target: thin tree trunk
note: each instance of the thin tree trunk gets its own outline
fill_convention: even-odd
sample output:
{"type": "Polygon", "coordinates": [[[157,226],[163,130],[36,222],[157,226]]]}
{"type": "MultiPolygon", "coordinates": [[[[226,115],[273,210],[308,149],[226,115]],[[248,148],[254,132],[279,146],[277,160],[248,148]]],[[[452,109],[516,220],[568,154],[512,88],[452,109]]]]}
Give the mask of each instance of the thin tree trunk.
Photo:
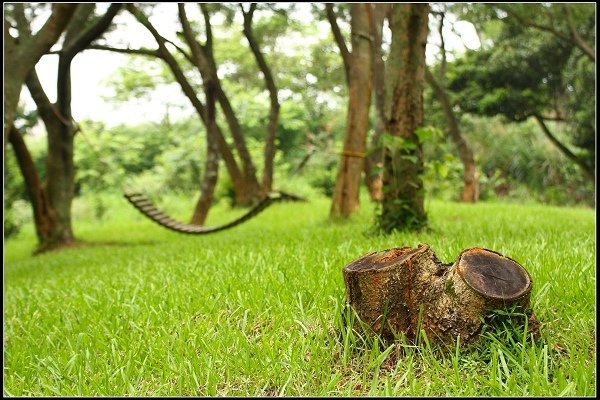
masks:
{"type": "MultiPolygon", "coordinates": [[[[129,4],[127,8],[134,16],[154,37],[159,47],[156,52],[142,53],[146,55],[152,55],[163,59],[170,69],[183,92],[190,101],[192,105],[203,122],[207,126],[207,119],[204,105],[198,98],[194,89],[188,81],[176,60],[165,46],[166,41],[158,32],[141,11],[129,4]]],[[[251,197],[251,192],[246,186],[245,180],[218,124],[215,129],[215,138],[218,148],[234,187],[236,199],[236,204],[244,204],[248,202],[251,197]]],[[[120,51],[117,49],[108,49],[112,51],[120,51]]],[[[132,52],[132,50],[122,50],[125,52],[132,52]]]]}
{"type": "MultiPolygon", "coordinates": [[[[234,187],[236,194],[236,202],[244,202],[247,196],[243,190],[245,182],[234,155],[228,145],[218,124],[215,128],[215,138],[218,148],[234,187]]],[[[171,54],[165,47],[163,42],[159,49],[160,57],[166,62],[180,86],[182,90],[191,103],[205,125],[208,126],[208,121],[206,114],[205,107],[198,98],[195,91],[191,86],[177,62],[171,54]]]]}
{"type": "Polygon", "coordinates": [[[384,160],[383,191],[382,210],[378,221],[380,229],[387,233],[397,229],[417,229],[426,225],[426,214],[424,208],[424,193],[422,177],[423,169],[423,155],[422,146],[415,131],[423,124],[423,90],[425,74],[425,51],[428,29],[428,18],[429,4],[417,4],[399,3],[394,4],[390,23],[392,34],[391,51],[387,62],[386,83],[390,90],[386,96],[386,121],[387,131],[398,139],[386,146],[384,160]]]}
{"type": "Polygon", "coordinates": [[[372,136],[368,152],[365,158],[365,182],[367,186],[371,200],[379,202],[382,198],[383,151],[380,141],[381,136],[385,130],[385,114],[384,110],[385,104],[385,64],[383,59],[382,38],[382,34],[385,18],[390,9],[390,5],[383,3],[373,4],[373,44],[372,48],[373,82],[373,98],[375,106],[375,120],[374,135],[372,136]]]}
{"type": "Polygon", "coordinates": [[[242,9],[244,16],[244,32],[259,67],[263,75],[267,89],[269,93],[270,104],[269,119],[265,141],[264,154],[264,167],[262,181],[262,188],[263,196],[267,195],[272,189],[275,151],[275,142],[278,125],[279,112],[280,106],[278,99],[278,94],[273,75],[261,51],[252,29],[252,20],[253,14],[256,8],[256,3],[252,3],[247,13],[242,9]]]}
{"type": "Polygon", "coordinates": [[[10,133],[9,140],[13,149],[31,201],[33,211],[34,223],[38,239],[41,243],[45,243],[49,242],[52,236],[52,228],[55,224],[55,214],[50,204],[45,190],[39,176],[34,162],[23,138],[21,133],[13,126],[10,133]]]}
{"type": "Polygon", "coordinates": [[[467,143],[462,136],[457,119],[452,109],[448,95],[443,87],[437,81],[430,71],[426,68],[426,80],[432,88],[434,93],[441,105],[448,125],[447,134],[454,143],[457,149],[463,165],[463,190],[461,196],[461,201],[466,202],[477,202],[479,193],[475,164],[472,152],[467,143]]]}
{"type": "Polygon", "coordinates": [[[260,187],[256,175],[256,169],[253,163],[244,138],[240,124],[228,98],[222,87],[220,80],[217,75],[216,70],[217,69],[212,47],[212,33],[209,13],[205,3],[201,3],[200,7],[202,11],[207,32],[207,41],[205,47],[201,47],[198,56],[204,59],[204,63],[207,68],[200,71],[203,74],[208,74],[213,75],[216,87],[216,97],[223,112],[233,139],[239,157],[241,161],[245,180],[243,190],[249,198],[241,205],[256,202],[260,197],[260,187]]]}
{"type": "Polygon", "coordinates": [[[341,217],[346,218],[359,207],[359,198],[361,174],[363,170],[368,124],[368,117],[371,98],[372,76],[371,42],[370,35],[372,23],[372,17],[371,4],[352,3],[351,7],[352,51],[349,57],[349,96],[346,131],[342,156],[338,172],[330,213],[330,217],[335,218],[341,217]]]}
{"type": "Polygon", "coordinates": [[[205,166],[205,170],[203,180],[201,187],[201,194],[194,211],[192,218],[190,222],[197,225],[204,225],[214,197],[214,190],[218,180],[219,156],[219,147],[216,138],[218,134],[216,123],[214,84],[210,81],[204,81],[207,104],[207,121],[206,126],[207,130],[206,141],[207,145],[205,166]]]}
{"type": "Polygon", "coordinates": [[[350,82],[349,81],[351,73],[350,70],[351,69],[350,64],[350,53],[346,45],[345,41],[338,24],[336,14],[333,8],[333,3],[326,3],[325,5],[326,15],[331,27],[333,36],[341,55],[343,63],[347,85],[350,86],[350,82]]]}

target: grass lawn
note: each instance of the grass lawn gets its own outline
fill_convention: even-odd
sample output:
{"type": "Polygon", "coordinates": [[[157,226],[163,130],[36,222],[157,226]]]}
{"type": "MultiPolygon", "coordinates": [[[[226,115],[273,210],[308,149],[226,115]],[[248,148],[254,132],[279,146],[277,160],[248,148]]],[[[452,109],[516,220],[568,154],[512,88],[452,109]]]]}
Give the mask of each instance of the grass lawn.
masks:
{"type": "MultiPolygon", "coordinates": [[[[94,220],[90,206],[80,201],[74,206],[76,236],[97,244],[32,257],[36,240],[30,223],[18,237],[4,243],[4,395],[123,396],[181,396],[204,395],[234,396],[299,395],[329,396],[348,395],[441,396],[594,396],[596,392],[596,267],[595,210],[492,203],[472,205],[427,201],[431,230],[424,233],[399,233],[388,236],[367,235],[373,216],[372,206],[363,201],[363,209],[347,223],[328,223],[329,200],[313,199],[307,204],[283,203],[274,205],[252,220],[236,228],[206,236],[188,236],[170,232],[145,219],[123,199],[115,197],[109,200],[109,213],[103,221],[94,220]],[[339,317],[344,305],[343,266],[368,252],[399,246],[415,246],[426,241],[444,262],[452,262],[463,248],[479,246],[495,250],[522,263],[533,278],[532,304],[542,326],[540,339],[532,343],[515,328],[487,333],[476,347],[440,352],[423,342],[418,347],[400,343],[386,346],[343,332],[339,317]]],[[[191,210],[193,199],[172,198],[164,200],[163,208],[184,221],[191,210]]],[[[219,205],[209,217],[210,226],[225,221],[243,212],[219,205]]]]}

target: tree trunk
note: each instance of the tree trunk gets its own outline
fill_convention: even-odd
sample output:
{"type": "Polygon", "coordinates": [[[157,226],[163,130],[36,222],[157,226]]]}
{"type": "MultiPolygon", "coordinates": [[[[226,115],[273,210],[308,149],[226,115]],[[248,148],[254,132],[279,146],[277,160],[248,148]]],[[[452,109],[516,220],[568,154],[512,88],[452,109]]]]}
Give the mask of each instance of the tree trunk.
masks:
{"type": "Polygon", "coordinates": [[[203,68],[199,71],[203,74],[208,74],[213,76],[216,87],[216,97],[223,113],[233,139],[239,157],[241,162],[245,182],[243,188],[240,188],[248,198],[245,202],[239,202],[236,198],[236,205],[246,205],[257,202],[261,197],[261,189],[256,176],[256,170],[246,144],[239,121],[227,96],[223,89],[217,74],[217,65],[213,55],[212,32],[209,11],[205,4],[200,4],[201,9],[204,17],[204,21],[207,32],[207,39],[204,47],[198,46],[200,51],[196,55],[198,59],[203,58],[203,68]]]}
{"type": "Polygon", "coordinates": [[[347,116],[347,123],[343,151],[338,172],[330,213],[330,217],[334,218],[341,217],[346,218],[359,207],[359,198],[361,175],[363,168],[363,157],[365,156],[368,125],[368,117],[371,98],[372,75],[371,52],[371,42],[367,33],[371,31],[372,17],[370,4],[353,3],[351,7],[352,51],[349,56],[349,98],[347,116]]]}
{"type": "Polygon", "coordinates": [[[526,270],[517,262],[494,251],[481,248],[472,248],[462,251],[455,264],[442,264],[427,244],[421,244],[416,249],[405,247],[370,253],[348,264],[343,270],[347,301],[363,323],[363,328],[370,334],[378,334],[385,339],[392,339],[402,332],[409,340],[414,340],[422,329],[430,342],[454,343],[459,336],[461,345],[475,341],[482,326],[482,321],[494,314],[494,310],[516,306],[520,310],[531,314],[529,307],[532,280],[526,270]]]}
{"type": "Polygon", "coordinates": [[[49,202],[47,195],[37,171],[35,164],[20,132],[13,126],[10,133],[9,140],[13,149],[31,201],[33,211],[34,223],[37,237],[40,244],[44,243],[48,243],[52,241],[52,228],[55,224],[55,214],[49,202]]]}
{"type": "Polygon", "coordinates": [[[385,64],[383,59],[382,38],[382,32],[385,18],[390,9],[390,5],[383,3],[373,4],[373,39],[372,54],[373,76],[373,98],[375,106],[375,121],[374,134],[371,139],[369,149],[365,158],[365,182],[368,189],[371,200],[378,201],[382,200],[383,149],[380,142],[381,136],[385,130],[385,71],[385,64]]]}
{"type": "MultiPolygon", "coordinates": [[[[52,104],[46,95],[34,69],[27,78],[26,83],[46,128],[47,134],[46,183],[44,193],[53,218],[47,228],[47,233],[38,234],[39,246],[39,251],[60,247],[71,243],[75,240],[72,229],[71,208],[74,192],[75,171],[73,159],[74,137],[76,129],[71,112],[71,92],[70,69],[71,63],[74,57],[107,29],[120,8],[120,4],[112,4],[104,15],[90,24],[88,20],[93,14],[94,4],[82,4],[75,12],[72,17],[72,23],[68,26],[63,45],[59,57],[57,80],[57,105],[52,104]]],[[[29,190],[39,190],[33,187],[29,190]]]]}
{"type": "Polygon", "coordinates": [[[56,214],[56,223],[53,227],[53,242],[68,244],[74,240],[72,229],[71,212],[71,207],[74,194],[74,179],[75,175],[73,159],[73,140],[75,132],[73,125],[70,123],[67,125],[63,123],[57,117],[50,123],[45,123],[46,127],[48,142],[48,153],[46,163],[46,189],[50,203],[56,214]]]}
{"type": "Polygon", "coordinates": [[[216,139],[218,134],[216,123],[214,84],[209,81],[204,81],[207,104],[207,115],[206,128],[207,128],[206,141],[207,145],[204,178],[201,186],[201,194],[196,206],[192,217],[190,223],[197,225],[204,225],[206,219],[214,197],[214,190],[218,180],[219,156],[219,147],[216,139]]]}
{"type": "MultiPolygon", "coordinates": [[[[204,106],[198,98],[195,91],[189,82],[175,59],[165,46],[164,39],[162,43],[159,43],[159,56],[166,62],[185,95],[189,100],[206,127],[208,127],[208,120],[206,116],[206,111],[204,106]]],[[[245,182],[236,160],[220,128],[217,123],[215,130],[215,138],[220,153],[228,173],[234,186],[234,190],[236,195],[236,203],[246,201],[246,196],[244,186],[245,182]]],[[[158,36],[157,41],[163,38],[158,36]]]]}
{"type": "MultiPolygon", "coordinates": [[[[74,186],[73,143],[73,133],[68,128],[73,126],[61,117],[59,120],[59,115],[55,105],[50,102],[43,89],[35,71],[32,71],[26,80],[27,86],[35,103],[39,114],[45,126],[47,134],[46,183],[44,190],[45,197],[52,216],[51,223],[47,228],[47,233],[38,236],[39,247],[40,251],[70,244],[74,239],[71,224],[71,215],[70,210],[73,196],[74,186]]],[[[37,191],[36,187],[29,187],[30,191],[37,191]]],[[[36,205],[32,203],[35,210],[36,205]]]]}
{"type": "Polygon", "coordinates": [[[475,165],[473,154],[462,134],[459,127],[458,122],[453,110],[447,93],[444,88],[440,85],[430,71],[426,68],[426,80],[432,88],[434,93],[441,105],[448,125],[447,133],[450,138],[454,143],[457,149],[463,165],[463,189],[461,197],[461,202],[469,202],[473,203],[478,201],[479,191],[475,165]]]}
{"type": "Polygon", "coordinates": [[[386,85],[390,90],[386,95],[386,126],[389,133],[397,139],[386,145],[384,159],[382,211],[378,219],[379,228],[386,233],[398,229],[418,229],[426,225],[426,214],[424,208],[424,194],[422,177],[423,169],[423,150],[415,130],[423,124],[423,92],[425,69],[425,49],[428,30],[428,4],[414,4],[400,3],[393,6],[390,24],[392,32],[391,51],[387,62],[386,85]]]}
{"type": "Polygon", "coordinates": [[[267,89],[269,93],[270,103],[269,119],[265,141],[264,154],[264,166],[262,182],[262,195],[266,196],[272,189],[275,150],[275,142],[278,125],[279,112],[280,106],[278,99],[277,88],[271,71],[261,51],[252,29],[252,20],[253,14],[256,8],[256,3],[251,3],[249,11],[247,13],[242,9],[244,16],[244,32],[259,67],[263,75],[267,89]]]}

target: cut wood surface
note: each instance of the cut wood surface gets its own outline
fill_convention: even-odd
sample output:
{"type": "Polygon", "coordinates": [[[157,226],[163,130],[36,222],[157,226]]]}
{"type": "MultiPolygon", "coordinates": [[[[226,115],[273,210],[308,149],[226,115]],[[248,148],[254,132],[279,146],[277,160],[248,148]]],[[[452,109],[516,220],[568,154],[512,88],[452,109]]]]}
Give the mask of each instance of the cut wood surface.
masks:
{"type": "Polygon", "coordinates": [[[410,339],[414,339],[421,328],[431,341],[454,342],[458,336],[462,344],[474,341],[481,328],[483,319],[491,315],[495,309],[515,306],[520,310],[529,311],[529,300],[532,284],[531,277],[519,263],[494,251],[476,247],[463,250],[454,264],[443,264],[426,244],[421,244],[417,248],[403,247],[370,253],[348,264],[343,270],[347,300],[362,322],[368,326],[370,333],[375,333],[389,339],[402,332],[410,339]]]}

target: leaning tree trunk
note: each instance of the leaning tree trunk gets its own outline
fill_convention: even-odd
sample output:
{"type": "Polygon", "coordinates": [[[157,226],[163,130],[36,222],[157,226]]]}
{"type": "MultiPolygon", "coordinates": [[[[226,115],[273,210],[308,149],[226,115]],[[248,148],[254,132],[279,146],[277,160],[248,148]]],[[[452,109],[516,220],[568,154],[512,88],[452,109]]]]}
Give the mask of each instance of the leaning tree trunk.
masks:
{"type": "Polygon", "coordinates": [[[458,122],[453,110],[447,93],[443,87],[437,81],[431,72],[427,68],[426,73],[426,80],[432,88],[434,93],[441,105],[448,125],[448,135],[455,145],[463,165],[463,189],[461,197],[461,202],[469,202],[473,203],[478,201],[479,193],[478,182],[473,154],[466,141],[461,133],[458,122]]]}
{"type": "Polygon", "coordinates": [[[359,207],[360,180],[363,169],[368,125],[368,117],[371,98],[372,74],[371,53],[371,42],[364,32],[370,32],[372,23],[371,4],[352,3],[351,8],[352,51],[349,55],[348,83],[349,87],[349,95],[347,117],[347,123],[343,150],[337,177],[330,213],[331,218],[342,217],[346,218],[359,207]]]}
{"type": "Polygon", "coordinates": [[[389,90],[386,96],[386,122],[387,130],[395,139],[386,145],[384,158],[383,191],[382,207],[378,222],[379,228],[386,233],[398,229],[417,229],[426,225],[426,214],[424,208],[424,194],[422,177],[423,169],[423,149],[415,130],[423,125],[423,92],[425,69],[425,49],[428,30],[428,4],[415,4],[399,3],[393,5],[390,23],[392,34],[391,50],[386,67],[386,83],[389,90]]]}
{"type": "MultiPolygon", "coordinates": [[[[145,15],[133,5],[131,4],[126,7],[130,13],[148,30],[155,39],[158,45],[157,51],[147,50],[118,49],[109,47],[97,46],[95,48],[129,54],[141,54],[162,59],[168,66],[184,94],[190,101],[196,112],[206,126],[208,126],[205,107],[199,99],[195,90],[189,82],[182,69],[175,58],[170,52],[166,46],[167,40],[161,36],[145,15]]],[[[245,182],[244,177],[230,148],[218,124],[216,124],[216,130],[215,139],[217,142],[220,154],[234,187],[236,204],[244,203],[250,195],[249,190],[245,186],[245,182]]],[[[195,63],[196,59],[189,60],[195,63]]]]}
{"type": "Polygon", "coordinates": [[[46,243],[50,241],[52,236],[52,228],[55,224],[56,217],[53,209],[50,205],[47,194],[42,183],[37,171],[35,164],[20,132],[13,126],[10,133],[9,139],[16,157],[18,165],[24,180],[30,199],[32,205],[34,222],[37,237],[40,243],[46,243]]]}
{"type": "Polygon", "coordinates": [[[267,89],[269,93],[270,104],[269,119],[265,140],[264,151],[264,166],[262,182],[262,196],[266,196],[271,192],[272,188],[275,151],[276,151],[275,142],[278,125],[279,113],[280,105],[278,99],[277,89],[273,75],[261,51],[252,29],[252,19],[258,3],[251,3],[249,11],[245,12],[242,6],[242,10],[244,17],[244,33],[258,65],[263,75],[267,89]]]}
{"type": "Polygon", "coordinates": [[[595,169],[591,166],[587,164],[579,157],[572,152],[561,142],[556,138],[545,123],[543,118],[539,114],[535,113],[533,115],[536,120],[540,126],[542,130],[548,139],[558,148],[561,153],[579,166],[586,177],[595,185],[595,169]]]}
{"type": "Polygon", "coordinates": [[[214,78],[216,89],[216,98],[220,106],[231,134],[238,155],[241,162],[245,183],[238,189],[239,194],[236,198],[236,205],[242,206],[256,203],[261,197],[261,187],[258,181],[256,171],[244,137],[240,123],[227,95],[223,89],[221,82],[217,74],[218,65],[216,62],[213,51],[213,46],[212,31],[208,7],[204,2],[199,5],[204,18],[207,39],[204,46],[200,47],[200,51],[197,56],[204,58],[203,64],[205,68],[200,69],[201,74],[211,74],[214,78]]]}
{"type": "Polygon", "coordinates": [[[431,342],[454,343],[459,336],[461,344],[472,343],[477,337],[485,318],[494,314],[494,310],[511,307],[531,314],[529,304],[532,281],[526,270],[517,262],[494,251],[476,247],[462,251],[455,264],[442,264],[427,244],[421,244],[416,249],[405,247],[370,253],[352,262],[343,269],[347,301],[362,322],[362,327],[370,334],[379,334],[382,338],[391,339],[402,333],[412,340],[423,330],[431,342]]]}
{"type": "MultiPolygon", "coordinates": [[[[219,134],[216,122],[216,75],[210,74],[202,74],[204,89],[206,100],[206,115],[201,115],[206,127],[206,141],[207,145],[205,165],[205,170],[201,187],[201,194],[195,208],[190,223],[197,225],[203,225],[205,221],[212,203],[214,195],[214,191],[218,178],[219,148],[219,144],[217,139],[219,134]]],[[[202,49],[199,43],[195,40],[193,30],[185,12],[185,8],[183,4],[178,4],[179,16],[184,35],[191,48],[194,61],[198,69],[206,69],[205,60],[202,56],[202,49]]],[[[163,53],[168,52],[164,46],[164,43],[159,40],[163,53]]]]}

